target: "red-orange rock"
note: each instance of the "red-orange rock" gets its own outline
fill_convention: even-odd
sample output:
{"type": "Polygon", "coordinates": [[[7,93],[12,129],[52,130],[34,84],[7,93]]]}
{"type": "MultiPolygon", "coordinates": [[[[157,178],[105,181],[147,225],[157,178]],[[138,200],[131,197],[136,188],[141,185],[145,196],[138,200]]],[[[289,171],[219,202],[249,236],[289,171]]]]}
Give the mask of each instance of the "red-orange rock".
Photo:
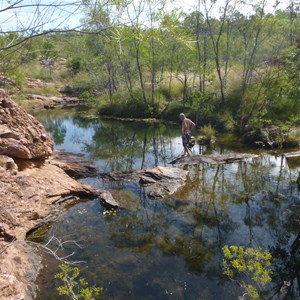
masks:
{"type": "Polygon", "coordinates": [[[0,155],[6,155],[13,158],[22,158],[26,159],[45,158],[51,155],[53,150],[54,142],[52,138],[45,130],[41,123],[37,121],[34,117],[29,114],[22,108],[10,99],[9,95],[2,89],[0,89],[0,155]]]}

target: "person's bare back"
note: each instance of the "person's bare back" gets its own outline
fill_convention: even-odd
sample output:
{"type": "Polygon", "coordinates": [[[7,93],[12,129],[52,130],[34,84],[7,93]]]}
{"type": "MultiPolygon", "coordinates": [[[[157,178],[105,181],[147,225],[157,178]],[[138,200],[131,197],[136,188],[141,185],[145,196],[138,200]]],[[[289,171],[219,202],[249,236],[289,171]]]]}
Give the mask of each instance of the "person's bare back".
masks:
{"type": "Polygon", "coordinates": [[[182,113],[179,116],[182,122],[181,130],[182,134],[182,142],[184,149],[183,156],[188,155],[186,156],[190,156],[188,145],[190,140],[190,134],[191,132],[195,127],[196,126],[194,122],[188,118],[182,113]]]}

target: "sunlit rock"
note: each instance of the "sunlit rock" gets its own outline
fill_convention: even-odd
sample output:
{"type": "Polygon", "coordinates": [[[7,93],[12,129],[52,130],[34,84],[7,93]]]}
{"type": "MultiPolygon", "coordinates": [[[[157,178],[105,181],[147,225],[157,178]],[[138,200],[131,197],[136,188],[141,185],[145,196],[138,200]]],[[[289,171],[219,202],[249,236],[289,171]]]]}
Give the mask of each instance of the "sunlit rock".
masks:
{"type": "Polygon", "coordinates": [[[6,155],[13,158],[21,158],[25,159],[44,158],[49,156],[52,154],[54,143],[52,138],[45,130],[41,123],[19,106],[11,100],[5,90],[0,89],[0,155],[6,155]]]}

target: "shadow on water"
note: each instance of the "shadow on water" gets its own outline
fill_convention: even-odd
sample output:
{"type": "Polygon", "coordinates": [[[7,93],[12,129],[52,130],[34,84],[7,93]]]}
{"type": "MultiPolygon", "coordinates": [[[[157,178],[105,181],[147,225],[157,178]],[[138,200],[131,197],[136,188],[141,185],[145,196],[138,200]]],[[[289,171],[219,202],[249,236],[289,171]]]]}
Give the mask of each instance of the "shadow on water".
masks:
{"type": "MultiPolygon", "coordinates": [[[[135,183],[111,182],[98,178],[86,178],[81,181],[95,187],[109,190],[117,200],[122,200],[123,208],[118,210],[115,215],[106,215],[104,209],[98,200],[80,203],[72,207],[47,231],[44,241],[54,236],[63,241],[70,240],[79,241],[81,248],[73,244],[66,244],[61,255],[67,255],[73,252],[72,260],[86,261],[80,265],[81,274],[91,285],[102,286],[104,290],[102,295],[104,299],[237,299],[243,292],[235,283],[227,280],[222,274],[222,247],[226,245],[234,245],[259,248],[270,251],[273,257],[272,262],[273,275],[272,282],[266,289],[265,299],[276,299],[285,295],[286,299],[299,299],[298,283],[300,258],[299,253],[300,239],[299,232],[300,210],[300,193],[296,183],[300,170],[300,165],[297,159],[286,159],[281,156],[264,154],[258,158],[247,161],[217,166],[203,164],[188,166],[189,174],[186,184],[174,196],[159,200],[149,200],[142,187],[135,183]],[[290,283],[284,295],[281,289],[285,281],[290,283]]],[[[177,126],[135,124],[122,122],[95,120],[85,121],[68,114],[58,114],[38,117],[58,142],[55,147],[71,152],[82,153],[89,158],[101,169],[107,171],[138,169],[158,165],[164,165],[181,152],[181,142],[177,126]]],[[[58,273],[57,262],[47,256],[43,260],[47,266],[38,279],[40,290],[37,299],[59,299],[55,289],[58,283],[53,274],[58,273]]],[[[195,152],[201,151],[225,153],[232,152],[229,147],[216,145],[213,149],[195,148],[195,152]]]]}

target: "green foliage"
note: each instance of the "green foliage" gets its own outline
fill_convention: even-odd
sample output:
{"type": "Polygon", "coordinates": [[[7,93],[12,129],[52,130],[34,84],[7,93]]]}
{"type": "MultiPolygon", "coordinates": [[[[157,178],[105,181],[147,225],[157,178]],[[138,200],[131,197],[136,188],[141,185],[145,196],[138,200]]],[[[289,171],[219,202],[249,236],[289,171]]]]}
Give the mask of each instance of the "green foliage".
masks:
{"type": "Polygon", "coordinates": [[[80,99],[82,99],[89,100],[93,98],[93,96],[89,91],[85,91],[80,95],[80,99]]]}
{"type": "Polygon", "coordinates": [[[215,104],[214,94],[208,94],[203,92],[197,91],[193,91],[190,96],[190,99],[192,103],[192,108],[199,113],[198,114],[198,115],[201,120],[207,120],[213,116],[213,111],[214,113],[216,102],[215,104]]]}
{"type": "Polygon", "coordinates": [[[72,70],[73,74],[77,74],[82,68],[82,61],[81,57],[75,56],[77,57],[73,57],[68,63],[68,67],[72,70]]]}
{"type": "Polygon", "coordinates": [[[161,84],[159,87],[159,93],[163,95],[165,99],[170,101],[172,100],[179,99],[183,94],[183,86],[181,82],[177,81],[174,81],[170,84],[161,84]]]}
{"type": "Polygon", "coordinates": [[[202,141],[208,142],[209,143],[214,141],[216,136],[216,130],[210,125],[212,124],[207,124],[209,125],[205,125],[200,128],[200,132],[201,136],[199,139],[202,141]]]}
{"type": "Polygon", "coordinates": [[[140,97],[139,99],[139,94],[135,93],[136,98],[131,98],[129,94],[123,93],[122,95],[114,94],[111,99],[107,98],[103,100],[106,101],[101,105],[98,111],[99,115],[106,115],[118,117],[137,118],[144,118],[149,117],[149,107],[140,97]]]}
{"type": "Polygon", "coordinates": [[[98,297],[101,292],[103,288],[95,287],[88,287],[88,284],[84,278],[78,278],[80,274],[79,268],[75,267],[71,267],[70,265],[66,264],[62,264],[59,266],[62,272],[55,274],[55,278],[62,280],[62,285],[57,288],[59,295],[64,295],[71,299],[76,300],[82,299],[85,300],[95,300],[97,295],[98,297]]]}
{"type": "Polygon", "coordinates": [[[44,59],[48,61],[49,60],[53,61],[57,59],[58,57],[58,53],[56,49],[56,47],[54,43],[48,40],[47,40],[43,42],[42,47],[41,53],[44,59]]]}
{"type": "Polygon", "coordinates": [[[191,107],[185,103],[181,101],[175,101],[177,102],[172,102],[168,103],[165,109],[162,113],[161,117],[166,120],[170,121],[174,121],[178,122],[180,113],[185,112],[186,115],[189,115],[190,110],[191,112],[191,107]]]}
{"type": "Polygon", "coordinates": [[[271,282],[271,272],[270,268],[272,255],[267,251],[263,251],[260,249],[247,248],[246,250],[243,246],[223,246],[223,253],[224,257],[223,262],[223,268],[224,272],[229,278],[238,282],[245,290],[248,295],[249,299],[259,299],[260,294],[263,290],[264,286],[271,282]]]}
{"type": "MultiPolygon", "coordinates": [[[[241,12],[228,10],[224,16],[226,22],[221,18],[212,18],[197,11],[185,15],[177,9],[167,14],[163,7],[163,3],[159,3],[149,16],[157,26],[142,27],[141,19],[131,16],[132,23],[125,26],[113,26],[115,20],[110,11],[121,15],[126,11],[134,14],[135,10],[128,9],[132,2],[116,1],[94,6],[88,1],[84,1],[86,30],[90,32],[108,27],[104,34],[83,35],[72,32],[54,33],[48,36],[41,36],[24,43],[22,51],[6,49],[0,51],[3,73],[22,64],[20,73],[32,78],[60,80],[73,87],[77,95],[90,99],[94,88],[102,95],[100,101],[102,113],[124,117],[162,117],[169,120],[177,120],[178,114],[184,110],[186,114],[196,116],[200,123],[210,123],[216,128],[232,129],[233,125],[242,127],[257,126],[278,120],[283,123],[300,110],[299,73],[299,49],[295,46],[289,47],[293,38],[299,34],[297,13],[291,25],[289,11],[278,12],[274,15],[263,15],[258,9],[254,15],[248,18],[241,12]],[[58,58],[67,59],[68,64],[59,70],[53,67],[58,58]],[[221,82],[216,74],[221,74],[225,98],[220,106],[221,82]]],[[[4,47],[22,40],[22,35],[11,33],[0,36],[0,46],[4,47]]],[[[22,85],[20,77],[21,92],[25,92],[22,85]]],[[[145,2],[145,8],[150,4],[145,2]]]]}
{"type": "Polygon", "coordinates": [[[74,81],[73,84],[73,89],[78,95],[82,94],[86,92],[91,94],[92,91],[95,87],[95,83],[85,74],[78,74],[78,75],[74,81]],[[80,76],[81,75],[83,76],[80,76]]]}

